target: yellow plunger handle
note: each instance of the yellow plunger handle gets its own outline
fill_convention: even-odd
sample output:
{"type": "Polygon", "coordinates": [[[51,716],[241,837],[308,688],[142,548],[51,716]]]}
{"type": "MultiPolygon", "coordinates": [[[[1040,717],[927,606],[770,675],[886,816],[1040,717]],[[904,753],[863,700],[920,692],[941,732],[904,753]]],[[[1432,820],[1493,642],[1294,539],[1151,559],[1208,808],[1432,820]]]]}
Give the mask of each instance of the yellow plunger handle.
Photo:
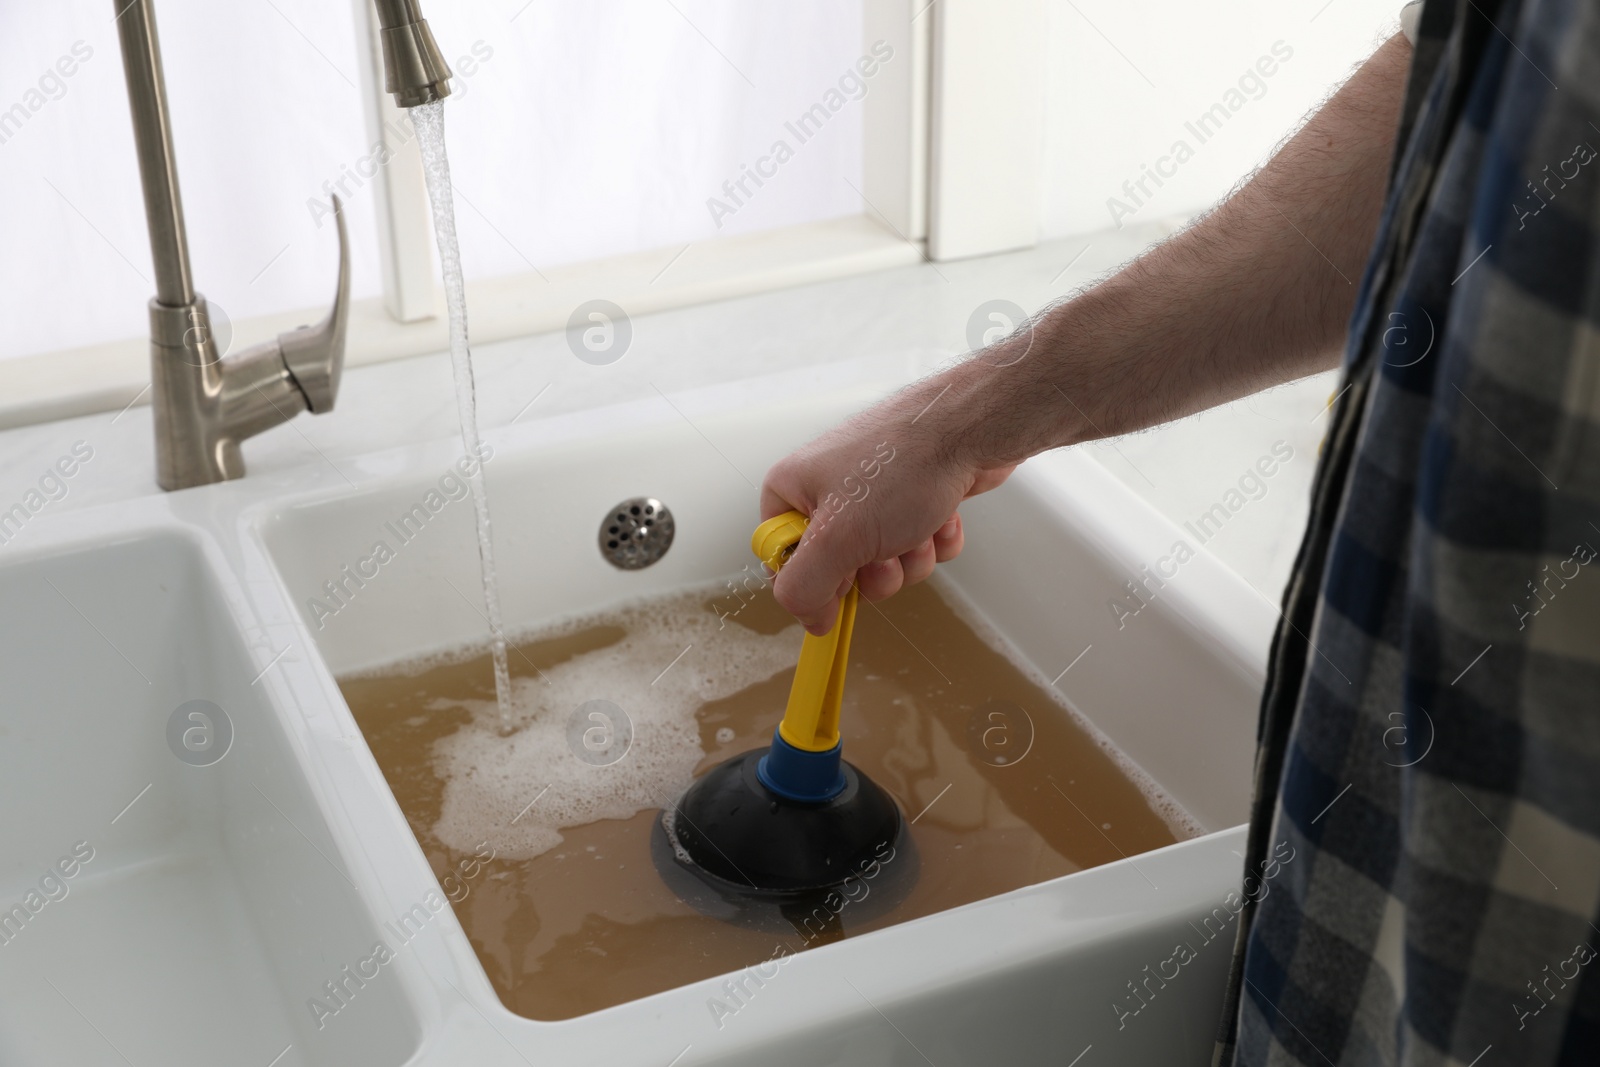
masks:
{"type": "MultiPolygon", "coordinates": [[[[851,636],[858,602],[858,591],[853,584],[841,601],[839,616],[830,633],[820,637],[806,633],[779,733],[787,743],[805,751],[828,751],[839,743],[838,722],[851,636]]],[[[752,536],[752,551],[776,574],[806,530],[809,520],[800,511],[790,511],[761,523],[752,536]]]]}

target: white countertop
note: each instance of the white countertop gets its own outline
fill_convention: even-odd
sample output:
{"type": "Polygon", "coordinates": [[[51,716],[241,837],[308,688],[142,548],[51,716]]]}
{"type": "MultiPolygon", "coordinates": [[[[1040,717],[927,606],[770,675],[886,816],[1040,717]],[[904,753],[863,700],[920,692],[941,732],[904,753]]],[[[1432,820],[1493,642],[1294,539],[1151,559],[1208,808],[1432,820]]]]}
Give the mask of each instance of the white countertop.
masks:
{"type": "MultiPolygon", "coordinates": [[[[967,353],[967,321],[980,303],[1002,297],[1032,312],[1081,288],[1176,229],[1172,222],[1154,222],[1014,253],[952,263],[928,263],[635,318],[629,351],[611,366],[591,366],[572,355],[563,333],[547,333],[475,348],[480,422],[491,441],[498,427],[564,413],[812,364],[821,379],[836,370],[907,382],[967,353]]],[[[1140,434],[1081,447],[1180,527],[1220,502],[1233,513],[1205,545],[1269,601],[1277,603],[1298,543],[1333,375],[1319,375],[1140,434]],[[1252,498],[1228,495],[1240,478],[1280,440],[1294,451],[1252,498]]],[[[441,353],[351,369],[344,376],[335,412],[319,417],[301,416],[244,443],[245,463],[252,474],[339,465],[343,459],[459,432],[448,355],[441,353]]],[[[52,481],[37,517],[156,493],[150,409],[143,403],[123,410],[0,431],[0,513],[23,499],[78,441],[94,452],[59,489],[52,481]]],[[[26,525],[9,543],[29,538],[26,525]]]]}

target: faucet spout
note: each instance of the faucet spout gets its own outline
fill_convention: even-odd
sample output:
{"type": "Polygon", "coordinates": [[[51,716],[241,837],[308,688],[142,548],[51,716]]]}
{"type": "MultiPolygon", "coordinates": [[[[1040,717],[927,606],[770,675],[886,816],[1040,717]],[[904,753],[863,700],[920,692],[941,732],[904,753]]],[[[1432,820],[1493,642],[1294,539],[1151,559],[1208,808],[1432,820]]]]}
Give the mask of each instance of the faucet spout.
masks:
{"type": "Polygon", "coordinates": [[[421,13],[418,0],[376,0],[385,73],[385,87],[400,108],[409,108],[441,100],[450,93],[451,72],[421,13]]]}
{"type": "Polygon", "coordinates": [[[152,8],[143,0],[117,0],[117,19],[126,82],[135,126],[136,146],[155,269],[157,300],[172,307],[194,303],[185,225],[172,144],[160,49],[152,8]]]}
{"type": "Polygon", "coordinates": [[[241,477],[245,472],[239,442],[308,410],[318,414],[333,408],[343,364],[349,289],[348,236],[340,202],[334,198],[340,248],[339,280],[332,312],[319,325],[295,330],[232,355],[219,354],[211,329],[208,303],[193,286],[152,0],[114,0],[156,276],[156,296],[149,304],[151,327],[151,387],[158,484],[170,491],[241,477]]]}

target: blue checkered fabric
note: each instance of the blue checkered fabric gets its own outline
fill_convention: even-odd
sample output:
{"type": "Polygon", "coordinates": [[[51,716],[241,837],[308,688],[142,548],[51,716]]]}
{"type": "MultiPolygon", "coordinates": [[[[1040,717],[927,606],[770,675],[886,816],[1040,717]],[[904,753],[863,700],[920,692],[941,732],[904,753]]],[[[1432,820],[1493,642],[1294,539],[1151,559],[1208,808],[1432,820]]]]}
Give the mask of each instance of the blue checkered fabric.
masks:
{"type": "Polygon", "coordinates": [[[1351,324],[1344,377],[1318,470],[1310,526],[1285,601],[1262,709],[1248,870],[1285,842],[1297,856],[1242,915],[1230,999],[1216,1054],[1216,1064],[1600,1065],[1600,399],[1600,4],[1578,0],[1427,0],[1415,52],[1388,201],[1351,324]]]}

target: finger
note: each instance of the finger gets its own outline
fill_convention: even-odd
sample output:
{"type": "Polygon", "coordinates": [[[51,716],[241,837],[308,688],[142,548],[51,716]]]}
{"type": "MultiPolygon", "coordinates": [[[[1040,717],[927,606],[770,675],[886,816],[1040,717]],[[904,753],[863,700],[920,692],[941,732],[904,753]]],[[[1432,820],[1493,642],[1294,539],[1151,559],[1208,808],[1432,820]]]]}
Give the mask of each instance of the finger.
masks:
{"type": "Polygon", "coordinates": [[[960,515],[955,513],[932,537],[937,562],[946,562],[955,558],[960,554],[964,545],[964,529],[960,515]]]}
{"type": "Polygon", "coordinates": [[[791,510],[797,510],[809,516],[814,510],[815,500],[806,487],[806,483],[801,471],[796,470],[794,458],[790,457],[769,468],[763,479],[760,495],[760,518],[762,522],[791,510]]]}
{"type": "Polygon", "coordinates": [[[900,560],[896,559],[868,563],[858,571],[857,582],[861,595],[870,601],[882,600],[896,593],[905,584],[900,560]]]}
{"type": "Polygon", "coordinates": [[[774,594],[780,606],[800,620],[812,633],[825,633],[830,628],[837,609],[840,587],[847,584],[862,561],[858,557],[852,558],[836,544],[831,524],[817,536],[815,526],[803,538],[792,556],[782,567],[774,583],[774,594]]]}
{"type": "Polygon", "coordinates": [[[764,522],[768,519],[791,510],[803,510],[789,500],[773,486],[771,482],[767,480],[762,487],[760,497],[760,521],[764,522]]]}
{"type": "Polygon", "coordinates": [[[830,631],[837,613],[841,597],[830,595],[824,600],[803,600],[797,590],[797,584],[786,580],[791,574],[786,566],[779,574],[773,585],[774,597],[783,608],[800,621],[807,631],[820,636],[830,631]]]}
{"type": "Polygon", "coordinates": [[[926,579],[932,574],[936,563],[936,551],[931,538],[910,552],[902,554],[899,560],[903,574],[903,585],[911,585],[926,579]]]}
{"type": "Polygon", "coordinates": [[[808,632],[815,636],[825,636],[833,629],[840,607],[840,602],[837,598],[829,601],[822,610],[807,615],[803,617],[796,616],[808,632]]]}

